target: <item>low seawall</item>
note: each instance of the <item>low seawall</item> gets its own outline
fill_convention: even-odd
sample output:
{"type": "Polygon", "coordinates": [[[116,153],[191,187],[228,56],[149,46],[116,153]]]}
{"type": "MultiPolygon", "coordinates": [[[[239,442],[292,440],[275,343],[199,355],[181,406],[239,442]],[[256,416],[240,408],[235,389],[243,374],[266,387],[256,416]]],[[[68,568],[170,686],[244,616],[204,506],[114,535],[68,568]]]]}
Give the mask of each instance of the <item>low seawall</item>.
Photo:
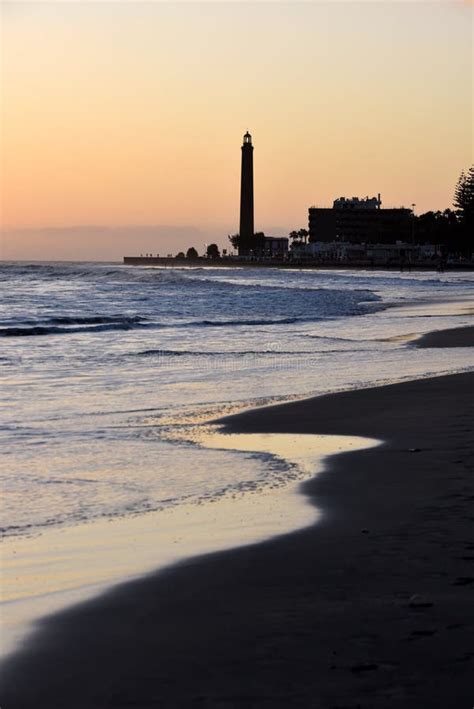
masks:
{"type": "MultiPolygon", "coordinates": [[[[287,260],[272,259],[250,260],[231,258],[223,258],[211,259],[204,257],[200,257],[193,259],[180,259],[172,257],[136,256],[124,256],[123,261],[124,265],[155,266],[175,268],[190,267],[260,268],[303,269],[372,269],[408,271],[413,270],[436,271],[440,270],[437,262],[429,261],[421,261],[411,264],[390,261],[366,260],[357,260],[345,262],[334,260],[329,261],[287,260]]],[[[461,270],[470,271],[474,270],[474,262],[464,262],[460,263],[447,263],[442,270],[461,270]]]]}

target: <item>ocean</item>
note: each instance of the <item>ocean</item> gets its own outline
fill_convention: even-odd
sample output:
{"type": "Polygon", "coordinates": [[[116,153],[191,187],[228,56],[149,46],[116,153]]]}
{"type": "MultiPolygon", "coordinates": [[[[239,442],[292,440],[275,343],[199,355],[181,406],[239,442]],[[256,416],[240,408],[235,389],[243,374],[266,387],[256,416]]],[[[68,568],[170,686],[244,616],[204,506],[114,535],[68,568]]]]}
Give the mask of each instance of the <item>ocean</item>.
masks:
{"type": "Polygon", "coordinates": [[[47,529],[144,514],[187,504],[198,504],[283,484],[292,473],[291,464],[267,453],[239,452],[201,447],[195,433],[208,420],[239,409],[318,394],[470,369],[469,349],[416,349],[410,339],[423,332],[468,324],[469,318],[457,305],[474,297],[474,275],[467,273],[407,273],[376,271],[129,267],[111,263],[14,263],[0,265],[0,368],[2,379],[2,420],[0,429],[1,481],[3,494],[1,532],[6,537],[42,534],[47,529]]]}

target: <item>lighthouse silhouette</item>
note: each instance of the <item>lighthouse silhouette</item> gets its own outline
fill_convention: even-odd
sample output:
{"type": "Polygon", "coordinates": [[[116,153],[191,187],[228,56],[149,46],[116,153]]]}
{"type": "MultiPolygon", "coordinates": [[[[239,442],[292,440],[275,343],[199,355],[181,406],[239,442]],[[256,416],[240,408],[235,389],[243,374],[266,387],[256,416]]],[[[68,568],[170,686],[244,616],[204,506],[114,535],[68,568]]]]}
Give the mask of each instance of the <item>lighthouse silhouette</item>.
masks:
{"type": "Polygon", "coordinates": [[[248,130],[243,137],[241,169],[241,190],[240,213],[240,230],[241,244],[247,247],[241,250],[247,252],[253,242],[254,233],[254,207],[253,184],[253,151],[252,138],[248,130]]]}

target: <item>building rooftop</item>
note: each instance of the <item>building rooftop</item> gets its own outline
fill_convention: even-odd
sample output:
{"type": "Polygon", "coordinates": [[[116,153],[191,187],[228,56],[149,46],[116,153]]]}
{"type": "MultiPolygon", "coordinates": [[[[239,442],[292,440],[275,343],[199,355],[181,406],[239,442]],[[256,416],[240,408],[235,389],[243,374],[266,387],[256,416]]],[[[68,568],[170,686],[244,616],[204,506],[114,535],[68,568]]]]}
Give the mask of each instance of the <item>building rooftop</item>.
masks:
{"type": "Polygon", "coordinates": [[[341,197],[333,201],[333,208],[338,209],[380,209],[381,205],[381,196],[379,192],[377,197],[370,198],[367,196],[361,199],[358,197],[347,198],[345,197],[341,197]]]}

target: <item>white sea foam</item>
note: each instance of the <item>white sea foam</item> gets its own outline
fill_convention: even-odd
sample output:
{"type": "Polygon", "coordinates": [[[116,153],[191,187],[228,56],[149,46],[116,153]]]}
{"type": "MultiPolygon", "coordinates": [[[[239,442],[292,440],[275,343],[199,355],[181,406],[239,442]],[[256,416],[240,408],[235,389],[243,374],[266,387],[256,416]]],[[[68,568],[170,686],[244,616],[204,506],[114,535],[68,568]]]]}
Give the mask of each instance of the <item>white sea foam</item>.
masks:
{"type": "Polygon", "coordinates": [[[454,318],[448,304],[436,312],[438,300],[446,304],[474,297],[474,277],[469,274],[232,269],[136,268],[112,264],[16,264],[0,264],[0,321],[3,410],[0,437],[3,535],[14,536],[101,519],[115,519],[217,498],[243,487],[262,489],[273,475],[283,480],[292,472],[268,457],[248,454],[237,461],[233,452],[202,450],[182,440],[192,437],[193,423],[245,406],[379,382],[461,370],[471,365],[470,350],[408,350],[407,340],[400,336],[471,322],[465,312],[454,318]],[[409,316],[389,306],[418,303],[409,316]]]}

